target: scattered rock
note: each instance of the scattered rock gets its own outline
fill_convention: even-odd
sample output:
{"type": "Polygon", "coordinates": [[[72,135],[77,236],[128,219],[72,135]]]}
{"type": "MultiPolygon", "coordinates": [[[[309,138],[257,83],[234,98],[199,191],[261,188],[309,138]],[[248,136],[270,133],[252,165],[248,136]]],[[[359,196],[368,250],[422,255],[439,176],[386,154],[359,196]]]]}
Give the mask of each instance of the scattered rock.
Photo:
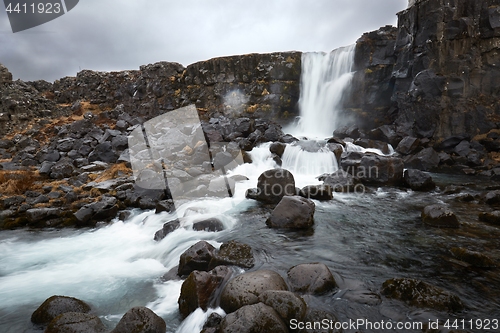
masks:
{"type": "Polygon", "coordinates": [[[288,290],[288,287],[282,277],[276,272],[268,270],[259,270],[257,271],[245,273],[234,278],[228,282],[222,291],[220,305],[227,313],[231,313],[244,306],[258,303],[260,294],[268,290],[288,290]]]}
{"type": "Polygon", "coordinates": [[[454,257],[455,257],[459,260],[478,268],[492,268],[497,267],[495,263],[491,258],[486,255],[479,252],[473,251],[463,248],[459,248],[455,247],[450,250],[454,257]]]}
{"type": "Polygon", "coordinates": [[[404,165],[402,160],[400,158],[375,155],[366,155],[361,158],[359,167],[356,174],[363,183],[378,185],[397,185],[402,182],[403,174],[403,169],[404,165]]]}
{"type": "Polygon", "coordinates": [[[71,312],[88,313],[91,309],[89,305],[82,301],[78,299],[72,297],[62,296],[52,296],[44,301],[33,313],[31,317],[31,321],[35,324],[42,325],[46,325],[55,318],[60,315],[64,313],[71,312]]]}
{"type": "Polygon", "coordinates": [[[162,229],[157,231],[154,236],[154,241],[159,241],[166,237],[167,235],[180,227],[180,221],[179,219],[175,219],[164,224],[162,229]]]}
{"type": "Polygon", "coordinates": [[[178,272],[178,276],[182,276],[190,274],[194,270],[204,271],[208,271],[210,262],[213,258],[215,254],[216,249],[212,245],[205,241],[199,241],[184,252],[180,257],[178,272]]]}
{"type": "Polygon", "coordinates": [[[490,205],[494,205],[500,203],[500,190],[494,190],[496,191],[491,191],[486,194],[485,198],[485,202],[490,205]]]}
{"type": "Polygon", "coordinates": [[[222,285],[232,274],[231,270],[225,266],[218,266],[209,272],[197,271],[191,272],[186,280],[182,284],[180,296],[178,300],[179,308],[181,315],[185,318],[200,306],[205,312],[215,299],[218,290],[222,285]]]}
{"type": "Polygon", "coordinates": [[[284,333],[288,333],[288,328],[278,314],[273,308],[261,303],[251,305],[243,306],[235,312],[229,314],[221,321],[221,333],[244,333],[263,332],[284,333]]]}
{"type": "Polygon", "coordinates": [[[325,185],[329,185],[335,193],[336,192],[351,193],[356,191],[356,186],[362,186],[360,181],[350,173],[345,171],[342,169],[334,173],[328,174],[324,174],[318,177],[319,180],[324,182],[325,185]]]}
{"type": "Polygon", "coordinates": [[[394,279],[391,279],[384,282],[381,291],[384,296],[402,301],[409,305],[424,308],[429,308],[441,311],[446,311],[455,312],[463,310],[464,306],[459,297],[449,292],[437,287],[431,285],[419,280],[406,278],[398,278],[394,279]]]}
{"type": "Polygon", "coordinates": [[[480,213],[479,216],[479,220],[483,222],[486,222],[491,224],[500,226],[500,211],[492,211],[494,212],[486,213],[480,213]]]}
{"type": "Polygon", "coordinates": [[[433,181],[431,176],[427,173],[419,170],[413,169],[407,169],[404,173],[404,181],[406,185],[415,191],[429,191],[434,189],[436,185],[433,181]]]}
{"type": "Polygon", "coordinates": [[[300,195],[305,198],[318,200],[323,201],[332,200],[333,198],[333,191],[331,186],[329,185],[310,185],[303,187],[300,192],[300,195]]]}
{"type": "Polygon", "coordinates": [[[112,333],[166,333],[166,324],[164,320],[148,308],[144,307],[134,307],[128,311],[121,319],[117,325],[111,332],[112,333]]]}
{"type": "Polygon", "coordinates": [[[284,169],[273,169],[264,172],[260,176],[259,175],[256,194],[250,198],[267,203],[278,203],[285,195],[290,196],[296,194],[294,177],[293,177],[292,173],[284,169]]]}
{"type": "Polygon", "coordinates": [[[252,249],[249,245],[245,244],[232,240],[233,241],[226,242],[221,245],[219,250],[214,256],[210,264],[210,267],[215,267],[221,265],[233,265],[245,268],[251,268],[254,266],[255,262],[252,249]]]}
{"type": "Polygon", "coordinates": [[[315,204],[311,200],[297,196],[284,196],[272,212],[270,217],[266,220],[266,225],[272,228],[301,229],[306,229],[312,227],[314,223],[315,204]]]}
{"type": "Polygon", "coordinates": [[[105,332],[106,328],[101,321],[97,316],[85,313],[73,312],[69,312],[62,314],[52,320],[44,332],[45,333],[98,333],[105,332]]]}
{"type": "Polygon", "coordinates": [[[455,228],[459,228],[459,223],[457,218],[455,214],[448,208],[438,204],[430,205],[425,207],[421,214],[422,221],[426,224],[432,226],[436,227],[455,228]]]}
{"type": "Polygon", "coordinates": [[[173,200],[169,199],[168,200],[164,200],[160,201],[156,204],[155,213],[156,214],[158,214],[162,212],[171,212],[175,210],[175,206],[173,200]]]}
{"type": "Polygon", "coordinates": [[[210,218],[203,220],[194,222],[192,228],[197,231],[217,232],[225,229],[224,223],[220,220],[216,218],[210,218]]]}
{"type": "Polygon", "coordinates": [[[293,267],[287,272],[288,280],[293,291],[315,294],[320,294],[328,292],[332,290],[337,286],[333,276],[328,267],[321,263],[311,263],[307,264],[301,264],[293,267]]]}
{"type": "Polygon", "coordinates": [[[259,301],[267,305],[272,307],[280,316],[285,322],[289,322],[293,319],[302,320],[306,314],[307,306],[302,298],[289,291],[280,291],[268,290],[261,293],[259,297],[259,301]]]}

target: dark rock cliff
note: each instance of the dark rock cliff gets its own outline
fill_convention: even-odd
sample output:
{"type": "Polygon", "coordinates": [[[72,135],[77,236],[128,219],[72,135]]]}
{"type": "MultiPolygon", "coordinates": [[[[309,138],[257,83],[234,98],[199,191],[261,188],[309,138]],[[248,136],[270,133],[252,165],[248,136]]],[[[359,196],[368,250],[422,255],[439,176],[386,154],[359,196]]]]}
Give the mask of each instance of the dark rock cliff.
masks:
{"type": "Polygon", "coordinates": [[[377,31],[365,34],[357,42],[356,66],[357,72],[354,79],[353,96],[364,96],[360,99],[348,99],[347,106],[364,128],[371,129],[375,118],[376,126],[394,124],[403,137],[408,135],[433,139],[437,141],[447,137],[461,135],[474,136],[495,129],[500,120],[500,106],[497,102],[500,95],[500,0],[420,0],[398,14],[398,28],[384,27],[377,31]]]}

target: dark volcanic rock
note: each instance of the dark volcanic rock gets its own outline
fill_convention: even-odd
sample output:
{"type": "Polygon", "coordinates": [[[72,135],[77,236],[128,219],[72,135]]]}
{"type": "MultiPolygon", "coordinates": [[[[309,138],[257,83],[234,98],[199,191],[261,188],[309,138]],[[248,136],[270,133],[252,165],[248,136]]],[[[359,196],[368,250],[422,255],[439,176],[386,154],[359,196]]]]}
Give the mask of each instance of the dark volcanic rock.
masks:
{"type": "Polygon", "coordinates": [[[105,327],[101,321],[97,316],[85,313],[73,312],[67,312],[59,316],[52,320],[44,332],[45,333],[101,333],[106,331],[105,327]]]}
{"type": "Polygon", "coordinates": [[[480,213],[479,216],[479,220],[485,222],[495,225],[496,225],[500,226],[500,211],[492,211],[494,212],[486,213],[480,213]]]}
{"type": "Polygon", "coordinates": [[[436,227],[455,228],[459,228],[459,223],[457,218],[455,214],[448,208],[438,204],[430,205],[425,207],[422,212],[421,215],[422,220],[425,224],[436,227]]]}
{"type": "Polygon", "coordinates": [[[232,274],[231,270],[225,266],[219,266],[208,272],[193,271],[183,283],[181,289],[181,293],[178,302],[181,315],[185,318],[191,313],[199,307],[206,311],[207,309],[215,299],[218,290],[222,285],[232,274]]]}
{"type": "Polygon", "coordinates": [[[267,203],[278,203],[285,196],[291,196],[296,194],[294,177],[288,170],[282,169],[271,169],[261,174],[258,179],[257,189],[254,195],[250,195],[251,198],[257,200],[267,203]]]}
{"type": "Polygon", "coordinates": [[[166,237],[167,235],[180,227],[180,221],[179,219],[175,219],[175,220],[168,222],[164,224],[162,229],[159,230],[155,233],[154,238],[155,241],[159,241],[166,237]]]}
{"type": "Polygon", "coordinates": [[[261,303],[251,305],[243,306],[235,312],[229,314],[222,320],[220,332],[223,333],[245,333],[262,332],[285,333],[289,332],[287,326],[273,308],[261,303]]]}
{"type": "Polygon", "coordinates": [[[238,242],[233,240],[228,242],[223,243],[212,259],[210,263],[210,267],[215,267],[221,265],[233,265],[245,268],[253,268],[255,261],[252,249],[249,245],[238,242]]]}
{"type": "Polygon", "coordinates": [[[364,155],[361,159],[357,173],[358,177],[363,183],[381,185],[396,185],[402,182],[403,174],[403,161],[399,158],[374,155],[364,155]],[[363,175],[360,178],[359,175],[363,175]]]}
{"type": "Polygon", "coordinates": [[[422,171],[413,169],[407,169],[404,173],[404,181],[406,185],[415,191],[429,191],[435,188],[435,184],[432,179],[430,175],[422,171]]]}
{"type": "Polygon", "coordinates": [[[305,198],[318,200],[322,201],[331,200],[333,199],[333,191],[331,186],[327,185],[309,185],[304,187],[303,187],[300,192],[300,196],[301,196],[305,198]]]}
{"type": "Polygon", "coordinates": [[[267,305],[272,307],[280,316],[285,322],[289,322],[293,319],[302,320],[306,314],[307,306],[302,298],[289,291],[282,291],[268,290],[261,293],[259,297],[259,301],[267,305]]]}
{"type": "Polygon", "coordinates": [[[245,273],[234,278],[227,283],[222,292],[220,306],[228,313],[233,312],[245,305],[249,305],[258,303],[260,294],[268,290],[288,290],[288,287],[282,277],[276,272],[268,270],[259,270],[257,271],[245,273]]]}
{"type": "Polygon", "coordinates": [[[110,333],[164,333],[166,332],[166,324],[164,320],[148,308],[144,307],[134,307],[128,311],[121,319],[115,328],[110,333]]]}
{"type": "Polygon", "coordinates": [[[467,263],[475,267],[484,268],[492,268],[497,267],[495,263],[491,258],[486,255],[479,252],[473,251],[463,248],[457,248],[455,247],[450,250],[453,255],[459,260],[467,263]]]}
{"type": "Polygon", "coordinates": [[[178,276],[182,276],[190,274],[193,270],[208,271],[210,262],[213,258],[216,250],[212,245],[205,241],[199,241],[184,252],[180,257],[178,272],[178,276]]]}
{"type": "Polygon", "coordinates": [[[221,231],[225,229],[224,225],[222,221],[216,218],[211,218],[203,220],[194,222],[193,225],[193,230],[200,231],[205,231],[214,232],[221,231]]]}
{"type": "Polygon", "coordinates": [[[266,220],[266,225],[272,228],[299,229],[306,229],[312,227],[314,223],[315,204],[311,200],[297,196],[284,196],[272,212],[270,217],[266,220]]]}
{"type": "Polygon", "coordinates": [[[43,302],[33,313],[31,317],[31,321],[35,324],[43,325],[47,324],[55,318],[60,315],[67,312],[73,312],[88,313],[91,309],[89,305],[82,301],[72,297],[62,296],[52,296],[43,302]]]}
{"type": "Polygon", "coordinates": [[[321,263],[310,263],[308,264],[301,264],[293,267],[287,272],[288,280],[293,291],[315,294],[321,294],[333,290],[336,286],[334,278],[328,267],[321,263]]]}
{"type": "Polygon", "coordinates": [[[382,294],[387,297],[397,299],[410,305],[422,308],[430,308],[441,311],[457,312],[462,310],[464,306],[460,299],[455,295],[439,288],[418,280],[405,278],[398,278],[385,281],[382,287],[382,294]]]}

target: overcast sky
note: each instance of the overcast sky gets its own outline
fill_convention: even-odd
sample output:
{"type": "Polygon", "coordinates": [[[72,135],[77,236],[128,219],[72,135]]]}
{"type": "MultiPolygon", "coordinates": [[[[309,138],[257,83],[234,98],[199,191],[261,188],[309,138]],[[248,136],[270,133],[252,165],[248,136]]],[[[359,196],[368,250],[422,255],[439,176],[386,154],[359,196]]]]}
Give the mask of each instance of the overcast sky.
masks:
{"type": "Polygon", "coordinates": [[[365,32],[375,30],[384,25],[397,25],[396,13],[407,7],[407,0],[256,0],[250,1],[228,0],[81,0],[75,8],[61,17],[35,28],[13,34],[4,7],[0,3],[0,62],[9,68],[15,79],[31,80],[44,79],[50,81],[66,76],[75,76],[80,69],[87,69],[108,71],[130,69],[138,69],[140,65],[163,61],[178,62],[186,66],[195,62],[221,56],[251,53],[265,53],[279,51],[327,51],[353,43],[365,32]]]}

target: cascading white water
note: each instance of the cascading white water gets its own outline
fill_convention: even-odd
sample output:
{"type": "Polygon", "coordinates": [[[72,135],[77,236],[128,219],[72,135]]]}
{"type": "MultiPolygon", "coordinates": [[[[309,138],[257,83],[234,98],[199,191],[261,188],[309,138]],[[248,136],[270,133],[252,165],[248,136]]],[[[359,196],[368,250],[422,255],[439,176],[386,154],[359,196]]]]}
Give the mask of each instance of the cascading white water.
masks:
{"type": "Polygon", "coordinates": [[[300,114],[300,119],[297,129],[291,134],[323,139],[331,136],[338,125],[338,113],[343,95],[350,84],[353,74],[352,70],[354,61],[355,45],[349,46],[337,49],[329,53],[302,53],[302,60],[301,90],[299,102],[300,114]]]}
{"type": "Polygon", "coordinates": [[[300,145],[292,144],[287,146],[282,157],[282,167],[290,171],[295,175],[316,176],[326,173],[332,173],[338,170],[338,164],[334,153],[324,146],[319,148],[313,152],[305,150],[300,145]]]}

